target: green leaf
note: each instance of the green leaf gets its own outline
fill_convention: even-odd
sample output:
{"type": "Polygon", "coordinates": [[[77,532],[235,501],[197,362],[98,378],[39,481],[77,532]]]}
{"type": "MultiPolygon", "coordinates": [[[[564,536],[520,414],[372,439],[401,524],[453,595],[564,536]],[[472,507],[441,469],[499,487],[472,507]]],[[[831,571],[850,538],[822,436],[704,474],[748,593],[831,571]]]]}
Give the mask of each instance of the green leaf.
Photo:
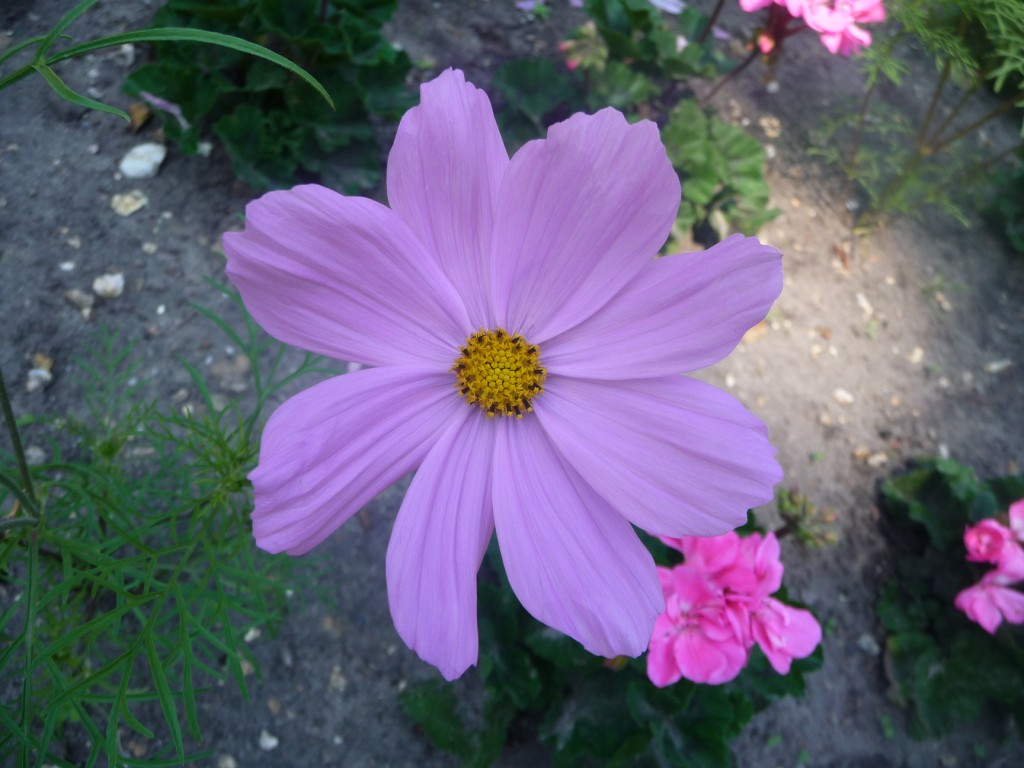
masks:
{"type": "Polygon", "coordinates": [[[262,46],[234,36],[196,29],[171,27],[130,32],[113,35],[69,48],[47,59],[49,64],[99,49],[128,43],[151,42],[191,42],[220,46],[267,60],[297,75],[315,89],[333,109],[334,104],[331,97],[321,83],[304,69],[286,58],[262,46]]]}
{"type": "Polygon", "coordinates": [[[406,713],[426,734],[436,746],[465,760],[471,757],[470,737],[458,712],[458,702],[451,685],[437,680],[426,680],[411,685],[399,695],[399,700],[406,713]]]}
{"type": "Polygon", "coordinates": [[[51,68],[45,62],[37,61],[32,66],[46,81],[56,93],[66,100],[86,108],[116,115],[130,122],[128,114],[123,111],[77,93],[63,82],[51,68]]]}

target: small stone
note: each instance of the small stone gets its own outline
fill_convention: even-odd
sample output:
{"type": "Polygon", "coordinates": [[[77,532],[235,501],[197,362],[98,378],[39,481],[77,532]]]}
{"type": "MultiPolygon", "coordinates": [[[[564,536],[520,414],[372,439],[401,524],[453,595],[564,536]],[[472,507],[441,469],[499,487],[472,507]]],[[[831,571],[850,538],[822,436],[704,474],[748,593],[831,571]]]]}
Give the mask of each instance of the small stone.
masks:
{"type": "Polygon", "coordinates": [[[42,368],[33,368],[28,371],[25,386],[26,392],[31,393],[41,391],[51,384],[53,379],[53,375],[48,369],[42,368]]]}
{"type": "Polygon", "coordinates": [[[96,155],[99,153],[100,149],[99,144],[94,143],[87,146],[87,151],[89,154],[96,155]]]}
{"type": "Polygon", "coordinates": [[[282,646],[280,652],[281,663],[287,668],[291,668],[294,663],[294,657],[291,649],[286,646],[282,646]]]}
{"type": "Polygon", "coordinates": [[[27,464],[31,466],[36,466],[45,462],[47,457],[45,451],[38,446],[30,445],[25,448],[25,459],[27,464]]]}
{"type": "Polygon", "coordinates": [[[128,748],[134,758],[142,758],[147,754],[149,745],[148,741],[140,737],[136,736],[129,739],[127,743],[128,748]]]}
{"type": "Polygon", "coordinates": [[[223,755],[218,758],[217,764],[217,768],[237,768],[237,762],[233,756],[229,755],[223,755]]]}
{"type": "Polygon", "coordinates": [[[985,365],[985,371],[990,374],[998,374],[1010,368],[1014,363],[1008,359],[1001,359],[989,363],[985,365]]]}
{"type": "Polygon", "coordinates": [[[136,212],[148,204],[148,197],[140,190],[133,190],[127,193],[121,193],[113,195],[111,202],[111,208],[118,214],[122,216],[129,216],[136,212]]]}
{"type": "Polygon", "coordinates": [[[267,706],[272,715],[276,715],[280,714],[282,707],[280,700],[275,697],[270,697],[267,701],[267,706]]]}
{"type": "Polygon", "coordinates": [[[858,291],[855,298],[858,306],[863,312],[865,321],[870,320],[874,314],[874,310],[871,304],[864,294],[858,291]]]}
{"type": "Polygon", "coordinates": [[[862,461],[866,461],[871,454],[870,449],[864,446],[857,446],[852,452],[852,456],[857,460],[862,461]]]}
{"type": "Polygon", "coordinates": [[[243,638],[244,642],[250,644],[261,637],[262,633],[258,627],[251,627],[246,633],[243,638]]]}
{"type": "Polygon", "coordinates": [[[342,672],[340,666],[334,665],[331,671],[329,681],[329,687],[333,690],[344,691],[348,684],[348,680],[342,672]]]}
{"type": "Polygon", "coordinates": [[[878,468],[886,464],[889,460],[887,454],[883,452],[872,453],[867,459],[866,462],[870,467],[878,468]]]}
{"type": "Polygon", "coordinates": [[[944,312],[952,312],[952,305],[946,295],[941,291],[935,291],[934,296],[935,301],[944,312]]]}
{"type": "Polygon", "coordinates": [[[835,401],[841,405],[847,406],[853,404],[855,399],[853,395],[850,392],[843,388],[837,388],[833,390],[832,395],[835,401]]]}
{"type": "Polygon", "coordinates": [[[66,241],[68,246],[74,249],[80,249],[82,245],[82,241],[80,236],[74,235],[66,241]]]}
{"type": "Polygon", "coordinates": [[[123,273],[117,272],[102,275],[94,279],[92,287],[94,292],[99,296],[106,299],[112,299],[120,297],[124,291],[125,281],[123,273]]]}
{"type": "Polygon", "coordinates": [[[924,356],[924,350],[920,347],[914,347],[914,348],[908,357],[909,363],[916,365],[920,364],[923,360],[924,356]]]}
{"type": "Polygon", "coordinates": [[[148,141],[133,148],[121,160],[119,166],[120,173],[127,178],[138,179],[151,178],[156,175],[167,153],[166,146],[148,141]]]}
{"type": "Polygon", "coordinates": [[[180,388],[173,393],[171,397],[172,403],[177,405],[183,403],[187,400],[189,396],[189,392],[187,388],[180,388]]]}
{"type": "Polygon", "coordinates": [[[155,254],[158,249],[158,244],[154,242],[145,242],[142,246],[143,252],[149,255],[155,254]]]}
{"type": "Polygon", "coordinates": [[[93,295],[77,288],[73,288],[64,293],[64,299],[77,308],[86,320],[90,319],[95,300],[93,295]]]}
{"type": "Polygon", "coordinates": [[[264,728],[260,733],[258,742],[261,750],[267,751],[271,751],[275,749],[279,746],[279,739],[264,728]]]}
{"type": "Polygon", "coordinates": [[[74,261],[64,261],[59,264],[60,270],[64,272],[69,272],[74,271],[76,265],[74,261]]]}
{"type": "Polygon", "coordinates": [[[54,362],[52,358],[44,353],[37,352],[33,354],[33,366],[39,369],[43,369],[47,371],[52,371],[54,362]]]}
{"type": "Polygon", "coordinates": [[[735,388],[737,381],[736,377],[732,374],[727,374],[725,377],[725,386],[729,389],[735,388]]]}
{"type": "Polygon", "coordinates": [[[937,450],[939,457],[944,460],[948,460],[950,457],[950,451],[948,445],[944,443],[939,443],[937,450]]]}
{"type": "Polygon", "coordinates": [[[863,633],[858,637],[857,644],[860,649],[871,656],[878,656],[881,652],[880,646],[874,637],[868,633],[863,633]]]}

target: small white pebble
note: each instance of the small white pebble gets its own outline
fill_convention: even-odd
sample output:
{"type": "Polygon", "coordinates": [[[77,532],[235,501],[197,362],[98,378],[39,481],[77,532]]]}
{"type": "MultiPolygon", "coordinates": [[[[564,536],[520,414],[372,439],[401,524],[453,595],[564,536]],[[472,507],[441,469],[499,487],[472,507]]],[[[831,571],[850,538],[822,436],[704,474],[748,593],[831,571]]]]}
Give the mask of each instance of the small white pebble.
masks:
{"type": "Polygon", "coordinates": [[[736,386],[737,380],[735,376],[731,374],[727,374],[725,377],[725,384],[727,388],[732,389],[736,386]]]}
{"type": "Polygon", "coordinates": [[[166,306],[162,304],[161,304],[157,306],[156,310],[156,314],[159,316],[165,315],[166,311],[166,306]]]}
{"type": "Polygon", "coordinates": [[[74,270],[76,266],[75,261],[64,261],[59,264],[60,270],[66,272],[70,272],[74,270]]]}
{"type": "Polygon", "coordinates": [[[835,401],[842,405],[852,405],[855,399],[852,393],[843,388],[835,388],[832,394],[835,401]]]}
{"type": "Polygon", "coordinates": [[[102,298],[111,299],[120,297],[124,291],[125,281],[123,273],[118,272],[105,274],[98,277],[93,281],[92,287],[94,292],[102,298]]]}
{"type": "Polygon", "coordinates": [[[270,733],[265,729],[260,731],[259,740],[259,748],[265,751],[271,751],[275,749],[279,746],[279,739],[270,733]]]}

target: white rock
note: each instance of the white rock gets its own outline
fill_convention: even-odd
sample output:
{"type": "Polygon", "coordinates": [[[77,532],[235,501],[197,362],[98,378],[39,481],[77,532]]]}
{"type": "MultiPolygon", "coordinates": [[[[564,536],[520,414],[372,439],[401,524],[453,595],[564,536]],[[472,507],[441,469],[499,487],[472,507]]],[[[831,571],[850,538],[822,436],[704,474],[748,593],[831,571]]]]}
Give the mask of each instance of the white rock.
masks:
{"type": "Polygon", "coordinates": [[[136,179],[155,177],[167,153],[166,147],[161,144],[150,142],[141,144],[131,149],[120,161],[119,170],[125,177],[136,179]]]}
{"type": "Polygon", "coordinates": [[[148,197],[140,190],[133,190],[127,193],[116,194],[112,196],[111,203],[112,209],[121,216],[129,216],[142,208],[148,204],[148,197]]]}
{"type": "Polygon", "coordinates": [[[259,738],[259,748],[265,751],[271,751],[277,748],[279,744],[279,739],[270,733],[266,729],[262,729],[259,738]]]}
{"type": "Polygon", "coordinates": [[[987,373],[994,374],[998,374],[1010,368],[1013,364],[1011,360],[1007,359],[1001,359],[989,363],[984,366],[987,373]]]}
{"type": "Polygon", "coordinates": [[[849,405],[853,404],[855,398],[850,392],[842,388],[835,388],[832,394],[836,402],[842,405],[849,405]]]}
{"type": "Polygon", "coordinates": [[[924,350],[919,346],[914,348],[908,358],[909,362],[915,365],[919,364],[923,361],[924,355],[924,350]]]}
{"type": "Polygon", "coordinates": [[[93,281],[93,291],[102,298],[111,299],[120,297],[124,291],[125,281],[123,273],[118,272],[105,274],[98,277],[93,281]]]}
{"type": "Polygon", "coordinates": [[[40,391],[49,385],[53,379],[52,373],[45,368],[33,368],[28,371],[25,385],[26,391],[30,393],[40,391]]]}

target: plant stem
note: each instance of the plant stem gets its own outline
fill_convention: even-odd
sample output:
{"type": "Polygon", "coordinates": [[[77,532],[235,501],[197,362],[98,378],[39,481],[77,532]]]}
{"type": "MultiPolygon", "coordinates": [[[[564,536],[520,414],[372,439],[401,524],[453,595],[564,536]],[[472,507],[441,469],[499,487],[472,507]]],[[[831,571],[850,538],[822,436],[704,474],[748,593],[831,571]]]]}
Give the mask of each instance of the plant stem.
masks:
{"type": "Polygon", "coordinates": [[[877,81],[866,88],[860,104],[855,132],[852,146],[849,158],[846,168],[847,175],[851,177],[856,166],[860,148],[862,142],[865,122],[868,105],[877,85],[877,81]]]}
{"type": "Polygon", "coordinates": [[[706,26],[697,41],[698,44],[703,44],[707,39],[723,8],[725,0],[718,0],[716,5],[710,16],[706,26]]]}
{"type": "Polygon", "coordinates": [[[720,89],[745,69],[756,59],[760,52],[756,45],[748,56],[734,69],[725,75],[714,85],[710,91],[698,100],[698,106],[704,107],[717,93],[720,89]]]}
{"type": "Polygon", "coordinates": [[[5,383],[3,378],[2,371],[0,371],[0,411],[2,411],[6,427],[10,436],[24,491],[29,498],[38,506],[38,500],[35,493],[21,441],[20,434],[16,423],[5,383]]]}
{"type": "Polygon", "coordinates": [[[963,128],[957,131],[947,138],[943,140],[937,139],[938,143],[934,144],[929,147],[931,155],[937,153],[963,138],[987,122],[997,117],[1012,108],[1024,106],[1024,99],[1017,101],[1011,99],[1004,102],[997,107],[963,128]]]}
{"type": "Polygon", "coordinates": [[[917,136],[915,140],[915,145],[919,150],[926,146],[927,137],[934,113],[951,71],[951,60],[947,58],[944,63],[940,77],[933,91],[932,97],[921,125],[917,136]]]}
{"type": "Polygon", "coordinates": [[[39,519],[31,516],[23,516],[19,517],[0,520],[0,532],[20,527],[31,527],[36,525],[39,523],[39,519]]]}

